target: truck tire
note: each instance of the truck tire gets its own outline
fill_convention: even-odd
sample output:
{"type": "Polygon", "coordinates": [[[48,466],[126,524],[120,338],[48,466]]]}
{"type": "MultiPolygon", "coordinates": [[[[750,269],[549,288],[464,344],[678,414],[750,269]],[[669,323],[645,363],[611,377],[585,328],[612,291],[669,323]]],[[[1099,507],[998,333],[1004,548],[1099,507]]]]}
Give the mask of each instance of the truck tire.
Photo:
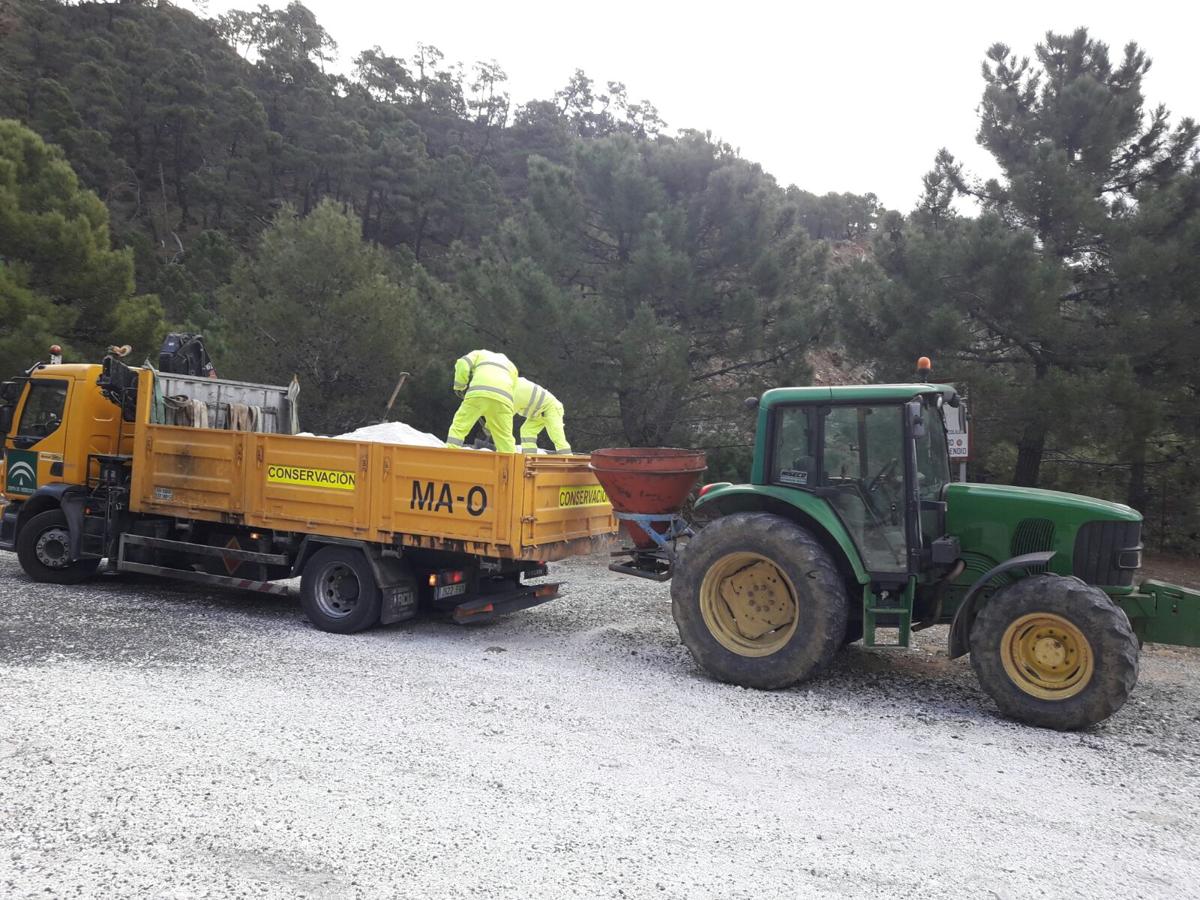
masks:
{"type": "Polygon", "coordinates": [[[1104,592],[1073,577],[1039,573],[1002,588],[983,604],[972,626],[970,643],[971,661],[979,681],[1004,716],[1036,726],[1060,730],[1083,729],[1106,719],[1122,707],[1136,684],[1138,675],[1138,642],[1126,615],[1104,592]]]}
{"type": "Polygon", "coordinates": [[[379,624],[381,609],[381,594],[372,568],[361,550],[348,547],[330,546],[317,551],[305,564],[301,578],[301,602],[305,615],[313,625],[324,631],[342,634],[357,632],[379,624]]]}
{"type": "Polygon", "coordinates": [[[684,549],[671,586],[672,611],[681,638],[700,667],[718,680],[759,689],[780,689],[810,677],[829,664],[846,636],[849,603],[843,582],[830,555],[811,533],[783,517],[765,513],[739,513],[720,518],[703,528],[684,549]]]}
{"type": "Polygon", "coordinates": [[[68,521],[61,509],[54,508],[35,515],[21,527],[16,544],[18,559],[22,568],[29,577],[36,582],[66,585],[82,582],[96,573],[100,563],[100,558],[70,561],[70,539],[68,521]]]}

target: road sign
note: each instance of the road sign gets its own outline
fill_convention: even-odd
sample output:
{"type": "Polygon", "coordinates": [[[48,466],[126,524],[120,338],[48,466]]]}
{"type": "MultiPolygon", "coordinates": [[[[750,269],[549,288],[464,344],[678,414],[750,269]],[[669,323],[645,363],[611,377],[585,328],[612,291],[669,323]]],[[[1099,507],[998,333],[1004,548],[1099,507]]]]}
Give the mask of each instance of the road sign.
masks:
{"type": "Polygon", "coordinates": [[[966,462],[970,460],[969,418],[964,400],[956,407],[945,405],[942,410],[947,431],[947,436],[949,451],[949,457],[952,462],[966,462]]]}

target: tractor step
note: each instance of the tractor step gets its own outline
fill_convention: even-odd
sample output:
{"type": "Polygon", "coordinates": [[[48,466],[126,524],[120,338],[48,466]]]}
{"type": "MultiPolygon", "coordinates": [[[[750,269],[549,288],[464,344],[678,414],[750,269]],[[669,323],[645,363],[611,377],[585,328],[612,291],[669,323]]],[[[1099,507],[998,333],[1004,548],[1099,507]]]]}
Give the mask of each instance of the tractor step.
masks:
{"type": "Polygon", "coordinates": [[[888,606],[878,605],[880,598],[870,584],[864,586],[863,601],[863,646],[875,648],[906,648],[910,646],[912,627],[912,609],[915,592],[915,578],[911,578],[902,592],[891,591],[886,600],[888,606]],[[896,642],[881,643],[877,641],[877,628],[896,628],[898,632],[896,642]],[[896,623],[880,624],[879,617],[896,617],[896,623]],[[902,605],[896,605],[896,600],[900,601],[902,605]]]}

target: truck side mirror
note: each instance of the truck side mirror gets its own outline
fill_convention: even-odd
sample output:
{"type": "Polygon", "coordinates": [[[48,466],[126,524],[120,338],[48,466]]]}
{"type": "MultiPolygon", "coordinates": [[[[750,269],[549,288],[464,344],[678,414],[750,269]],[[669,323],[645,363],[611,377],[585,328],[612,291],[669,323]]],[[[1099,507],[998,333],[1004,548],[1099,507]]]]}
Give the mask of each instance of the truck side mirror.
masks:
{"type": "Polygon", "coordinates": [[[746,409],[750,411],[758,410],[760,401],[759,397],[747,397],[743,402],[746,409]]]}
{"type": "Polygon", "coordinates": [[[0,406],[0,435],[7,435],[11,427],[14,413],[14,407],[10,405],[0,406]]]}

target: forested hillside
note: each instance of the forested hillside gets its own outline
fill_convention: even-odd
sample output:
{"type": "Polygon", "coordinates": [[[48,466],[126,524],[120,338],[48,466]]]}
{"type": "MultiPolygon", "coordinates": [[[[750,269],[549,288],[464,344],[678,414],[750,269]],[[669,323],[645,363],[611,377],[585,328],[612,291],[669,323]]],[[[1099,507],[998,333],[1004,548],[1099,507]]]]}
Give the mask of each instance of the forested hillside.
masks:
{"type": "Polygon", "coordinates": [[[1085,491],[1128,500],[1146,512],[1155,539],[1181,545],[1198,540],[1200,386],[1200,184],[1194,123],[1146,106],[1141,85],[1150,61],[1135,45],[1115,54],[1083,33],[1048,37],[1030,60],[999,45],[987,52],[978,138],[1000,163],[1003,178],[981,183],[945,152],[937,157],[916,210],[883,211],[872,196],[817,195],[785,186],[708,134],[672,128],[622,84],[597,85],[578,71],[552,97],[516,102],[497,63],[453,67],[432,47],[338,49],[306,7],[238,12],[210,22],[164,3],[62,4],[9,0],[0,13],[0,113],[61,149],[61,158],[13,123],[0,133],[0,312],[0,362],[8,372],[27,365],[50,336],[81,357],[130,340],[146,353],[167,325],[205,332],[221,373],[267,381],[302,377],[306,427],[336,432],[378,417],[399,371],[413,372],[401,415],[423,428],[443,433],[455,402],[449,385],[452,359],[477,345],[503,351],[565,401],[573,445],[677,443],[708,447],[714,475],[733,475],[748,457],[748,424],[739,400],[770,385],[808,382],[816,358],[882,379],[909,379],[917,355],[934,356],[937,376],[969,388],[981,454],[974,476],[1085,491]],[[354,62],[350,76],[330,74],[335,51],[354,62]],[[108,273],[80,286],[83,270],[108,273]]]}

